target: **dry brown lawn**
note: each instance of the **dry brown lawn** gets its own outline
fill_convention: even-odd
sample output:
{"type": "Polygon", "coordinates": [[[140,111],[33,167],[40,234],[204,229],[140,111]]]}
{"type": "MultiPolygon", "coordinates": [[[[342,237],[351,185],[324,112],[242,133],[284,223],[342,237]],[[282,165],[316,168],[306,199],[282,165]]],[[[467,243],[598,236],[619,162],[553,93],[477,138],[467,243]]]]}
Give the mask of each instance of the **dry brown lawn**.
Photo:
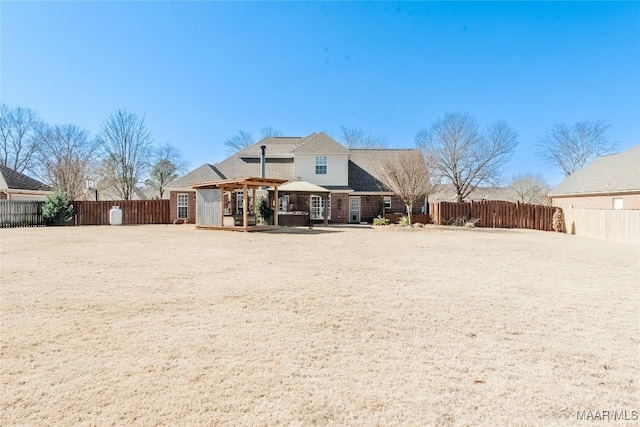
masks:
{"type": "Polygon", "coordinates": [[[378,229],[337,228],[263,233],[239,233],[195,230],[190,224],[177,226],[75,227],[1,230],[1,425],[65,426],[84,425],[382,426],[611,425],[577,420],[577,411],[639,410],[640,304],[639,245],[524,230],[378,229]]]}

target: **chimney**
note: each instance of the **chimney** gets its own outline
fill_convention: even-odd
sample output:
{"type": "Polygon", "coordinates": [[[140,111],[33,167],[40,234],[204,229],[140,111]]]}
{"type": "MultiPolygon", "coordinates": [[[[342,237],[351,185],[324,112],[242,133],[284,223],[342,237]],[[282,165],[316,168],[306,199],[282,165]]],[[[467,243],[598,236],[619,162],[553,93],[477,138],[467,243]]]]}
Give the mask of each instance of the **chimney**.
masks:
{"type": "Polygon", "coordinates": [[[267,146],[263,145],[259,148],[261,148],[261,178],[265,178],[265,174],[266,166],[265,168],[266,158],[265,153],[266,147],[267,146]]]}

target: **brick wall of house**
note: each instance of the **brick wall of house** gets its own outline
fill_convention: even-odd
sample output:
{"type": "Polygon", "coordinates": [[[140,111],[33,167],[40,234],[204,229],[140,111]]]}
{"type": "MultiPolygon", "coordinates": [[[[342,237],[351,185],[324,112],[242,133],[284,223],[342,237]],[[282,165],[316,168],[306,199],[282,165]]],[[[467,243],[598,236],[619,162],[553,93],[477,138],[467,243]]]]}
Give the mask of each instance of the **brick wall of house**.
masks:
{"type": "MultiPolygon", "coordinates": [[[[355,196],[351,196],[347,193],[331,193],[331,216],[330,223],[349,223],[349,197],[360,197],[361,202],[360,211],[360,215],[361,221],[372,223],[373,219],[381,214],[380,209],[380,203],[383,202],[383,196],[376,194],[370,195],[368,201],[366,195],[355,196]]],[[[293,210],[308,212],[310,211],[310,194],[290,194],[288,203],[293,204],[293,210]]],[[[392,213],[405,214],[405,206],[401,199],[396,196],[392,196],[391,205],[391,209],[386,209],[386,213],[392,213]]],[[[420,200],[413,205],[413,214],[420,214],[424,205],[424,200],[420,200]]],[[[313,222],[322,223],[321,219],[313,222]]]]}
{"type": "Polygon", "coordinates": [[[8,197],[7,193],[3,192],[0,192],[0,198],[1,200],[5,200],[9,198],[8,197]]]}
{"type": "MultiPolygon", "coordinates": [[[[188,201],[187,219],[190,224],[195,224],[196,218],[196,191],[170,191],[170,221],[173,223],[177,218],[178,213],[177,202],[177,194],[189,194],[188,201]]],[[[179,219],[178,222],[183,222],[183,219],[179,219]]]]}
{"type": "Polygon", "coordinates": [[[613,209],[613,198],[623,198],[623,208],[636,210],[640,208],[640,194],[622,194],[620,195],[594,196],[555,197],[553,198],[552,202],[553,206],[560,207],[564,209],[569,209],[571,206],[576,209],[613,209]]]}

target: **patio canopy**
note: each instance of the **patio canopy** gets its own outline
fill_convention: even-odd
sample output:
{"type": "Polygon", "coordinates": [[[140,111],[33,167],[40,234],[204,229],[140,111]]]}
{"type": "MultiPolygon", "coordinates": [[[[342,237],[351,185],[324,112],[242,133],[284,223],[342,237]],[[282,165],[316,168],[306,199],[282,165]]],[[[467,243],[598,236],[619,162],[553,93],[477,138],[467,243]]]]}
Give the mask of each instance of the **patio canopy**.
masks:
{"type": "Polygon", "coordinates": [[[309,182],[300,180],[291,180],[283,184],[279,189],[281,194],[316,194],[322,197],[324,210],[323,221],[324,226],[328,226],[328,198],[331,192],[332,191],[309,182]]]}
{"type": "Polygon", "coordinates": [[[290,180],[285,183],[278,188],[281,193],[300,193],[323,194],[328,194],[331,192],[324,188],[306,181],[294,180],[290,180]]]}

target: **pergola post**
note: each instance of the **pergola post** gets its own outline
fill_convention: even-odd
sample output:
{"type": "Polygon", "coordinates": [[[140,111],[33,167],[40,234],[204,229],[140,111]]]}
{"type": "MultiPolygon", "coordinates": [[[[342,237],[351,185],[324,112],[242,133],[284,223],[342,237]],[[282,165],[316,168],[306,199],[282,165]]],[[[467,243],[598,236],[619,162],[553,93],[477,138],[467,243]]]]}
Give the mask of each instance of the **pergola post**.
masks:
{"type": "Polygon", "coordinates": [[[248,187],[246,183],[244,183],[243,188],[243,227],[246,231],[248,224],[248,187]]]}
{"type": "MultiPolygon", "coordinates": [[[[253,203],[252,203],[254,218],[258,219],[257,218],[256,211],[257,206],[256,197],[256,187],[253,187],[252,190],[252,197],[253,203]]],[[[256,224],[257,226],[257,221],[256,224]]]]}
{"type": "Polygon", "coordinates": [[[278,201],[278,186],[274,184],[274,226],[278,226],[278,214],[279,210],[278,201]]]}

